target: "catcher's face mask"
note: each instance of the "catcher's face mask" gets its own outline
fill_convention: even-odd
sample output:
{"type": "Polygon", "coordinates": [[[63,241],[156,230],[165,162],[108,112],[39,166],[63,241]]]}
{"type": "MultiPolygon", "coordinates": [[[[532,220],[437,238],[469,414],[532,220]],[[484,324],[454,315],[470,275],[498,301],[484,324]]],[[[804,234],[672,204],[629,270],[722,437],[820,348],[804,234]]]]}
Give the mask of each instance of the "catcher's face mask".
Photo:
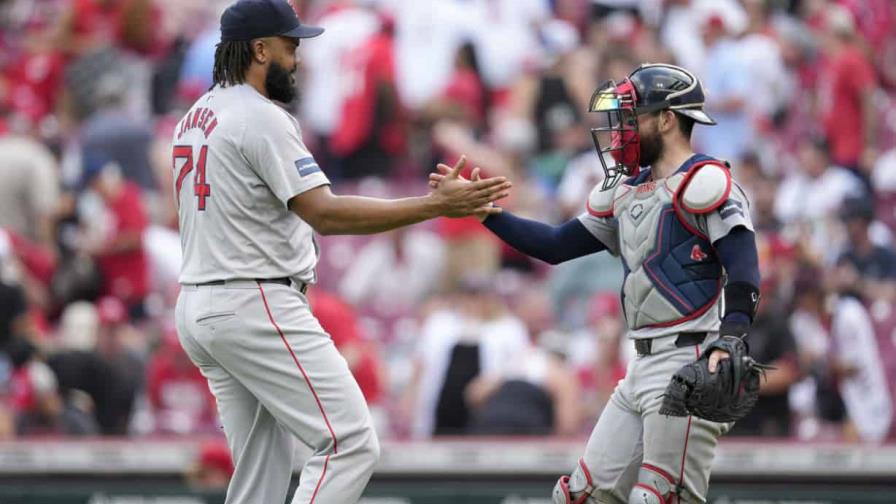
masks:
{"type": "Polygon", "coordinates": [[[591,129],[593,140],[606,175],[603,184],[603,190],[612,187],[622,176],[636,176],[640,171],[640,136],[638,130],[638,115],[656,111],[669,106],[665,101],[643,107],[638,107],[638,97],[634,86],[628,78],[618,84],[611,80],[598,88],[591,98],[589,111],[605,114],[602,120],[602,125],[591,129]],[[609,165],[606,154],[610,155],[615,164],[609,165]],[[606,140],[609,132],[609,141],[606,140]]]}

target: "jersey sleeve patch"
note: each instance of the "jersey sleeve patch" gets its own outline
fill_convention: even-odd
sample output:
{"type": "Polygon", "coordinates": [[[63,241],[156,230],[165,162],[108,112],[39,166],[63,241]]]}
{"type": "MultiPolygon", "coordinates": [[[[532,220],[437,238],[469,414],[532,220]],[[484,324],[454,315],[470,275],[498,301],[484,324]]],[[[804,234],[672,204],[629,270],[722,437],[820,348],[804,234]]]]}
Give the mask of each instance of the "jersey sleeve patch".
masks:
{"type": "Polygon", "coordinates": [[[301,178],[321,171],[321,169],[314,159],[314,158],[309,156],[295,161],[295,165],[301,178]]]}
{"type": "Polygon", "coordinates": [[[743,217],[744,215],[744,210],[743,205],[740,201],[733,199],[728,199],[725,203],[719,210],[720,216],[724,220],[736,215],[743,217]]]}

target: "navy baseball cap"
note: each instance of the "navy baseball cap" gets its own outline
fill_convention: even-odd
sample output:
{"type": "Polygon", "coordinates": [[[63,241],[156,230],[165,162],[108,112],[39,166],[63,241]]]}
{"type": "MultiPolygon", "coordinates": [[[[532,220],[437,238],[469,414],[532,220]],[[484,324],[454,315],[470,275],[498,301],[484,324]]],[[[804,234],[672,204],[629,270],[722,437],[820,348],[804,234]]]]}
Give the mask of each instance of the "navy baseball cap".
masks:
{"type": "Polygon", "coordinates": [[[300,21],[292,6],[285,0],[239,0],[227,8],[221,16],[221,41],[246,41],[264,37],[281,36],[293,38],[310,38],[318,36],[324,32],[324,28],[304,25],[300,21]]]}

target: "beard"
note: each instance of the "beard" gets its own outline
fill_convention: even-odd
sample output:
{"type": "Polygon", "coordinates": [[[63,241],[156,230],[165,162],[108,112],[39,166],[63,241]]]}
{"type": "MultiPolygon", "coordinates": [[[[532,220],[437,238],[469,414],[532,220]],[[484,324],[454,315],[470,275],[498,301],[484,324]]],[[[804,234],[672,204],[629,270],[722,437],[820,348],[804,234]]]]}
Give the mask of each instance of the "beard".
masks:
{"type": "Polygon", "coordinates": [[[293,73],[275,62],[271,62],[265,80],[265,88],[270,99],[278,101],[287,104],[293,101],[296,97],[297,93],[293,77],[293,73]]]}
{"type": "Polygon", "coordinates": [[[640,146],[639,165],[642,167],[647,167],[652,165],[658,160],[664,149],[664,143],[662,138],[658,131],[651,133],[653,134],[641,136],[640,141],[640,146]]]}

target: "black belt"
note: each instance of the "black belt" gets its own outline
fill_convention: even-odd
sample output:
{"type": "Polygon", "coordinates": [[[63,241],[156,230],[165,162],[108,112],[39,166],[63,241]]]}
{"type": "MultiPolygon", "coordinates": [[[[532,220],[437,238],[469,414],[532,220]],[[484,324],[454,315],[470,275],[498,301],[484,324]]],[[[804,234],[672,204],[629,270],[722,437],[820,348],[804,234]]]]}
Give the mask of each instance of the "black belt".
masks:
{"type": "MultiPolygon", "coordinates": [[[[274,283],[288,286],[292,285],[292,280],[286,277],[281,278],[263,279],[256,278],[251,280],[260,283],[274,283]]],[[[226,280],[219,280],[204,283],[196,284],[198,286],[215,286],[226,285],[228,281],[226,280]]],[[[307,293],[308,284],[304,282],[299,282],[299,291],[303,294],[307,293]]]]}
{"type": "MultiPolygon", "coordinates": [[[[705,332],[685,332],[679,334],[675,341],[675,347],[680,348],[687,347],[701,344],[706,339],[707,333],[705,332]]],[[[654,338],[646,338],[644,339],[635,339],[635,345],[636,351],[639,356],[651,355],[651,349],[654,338]]]]}

